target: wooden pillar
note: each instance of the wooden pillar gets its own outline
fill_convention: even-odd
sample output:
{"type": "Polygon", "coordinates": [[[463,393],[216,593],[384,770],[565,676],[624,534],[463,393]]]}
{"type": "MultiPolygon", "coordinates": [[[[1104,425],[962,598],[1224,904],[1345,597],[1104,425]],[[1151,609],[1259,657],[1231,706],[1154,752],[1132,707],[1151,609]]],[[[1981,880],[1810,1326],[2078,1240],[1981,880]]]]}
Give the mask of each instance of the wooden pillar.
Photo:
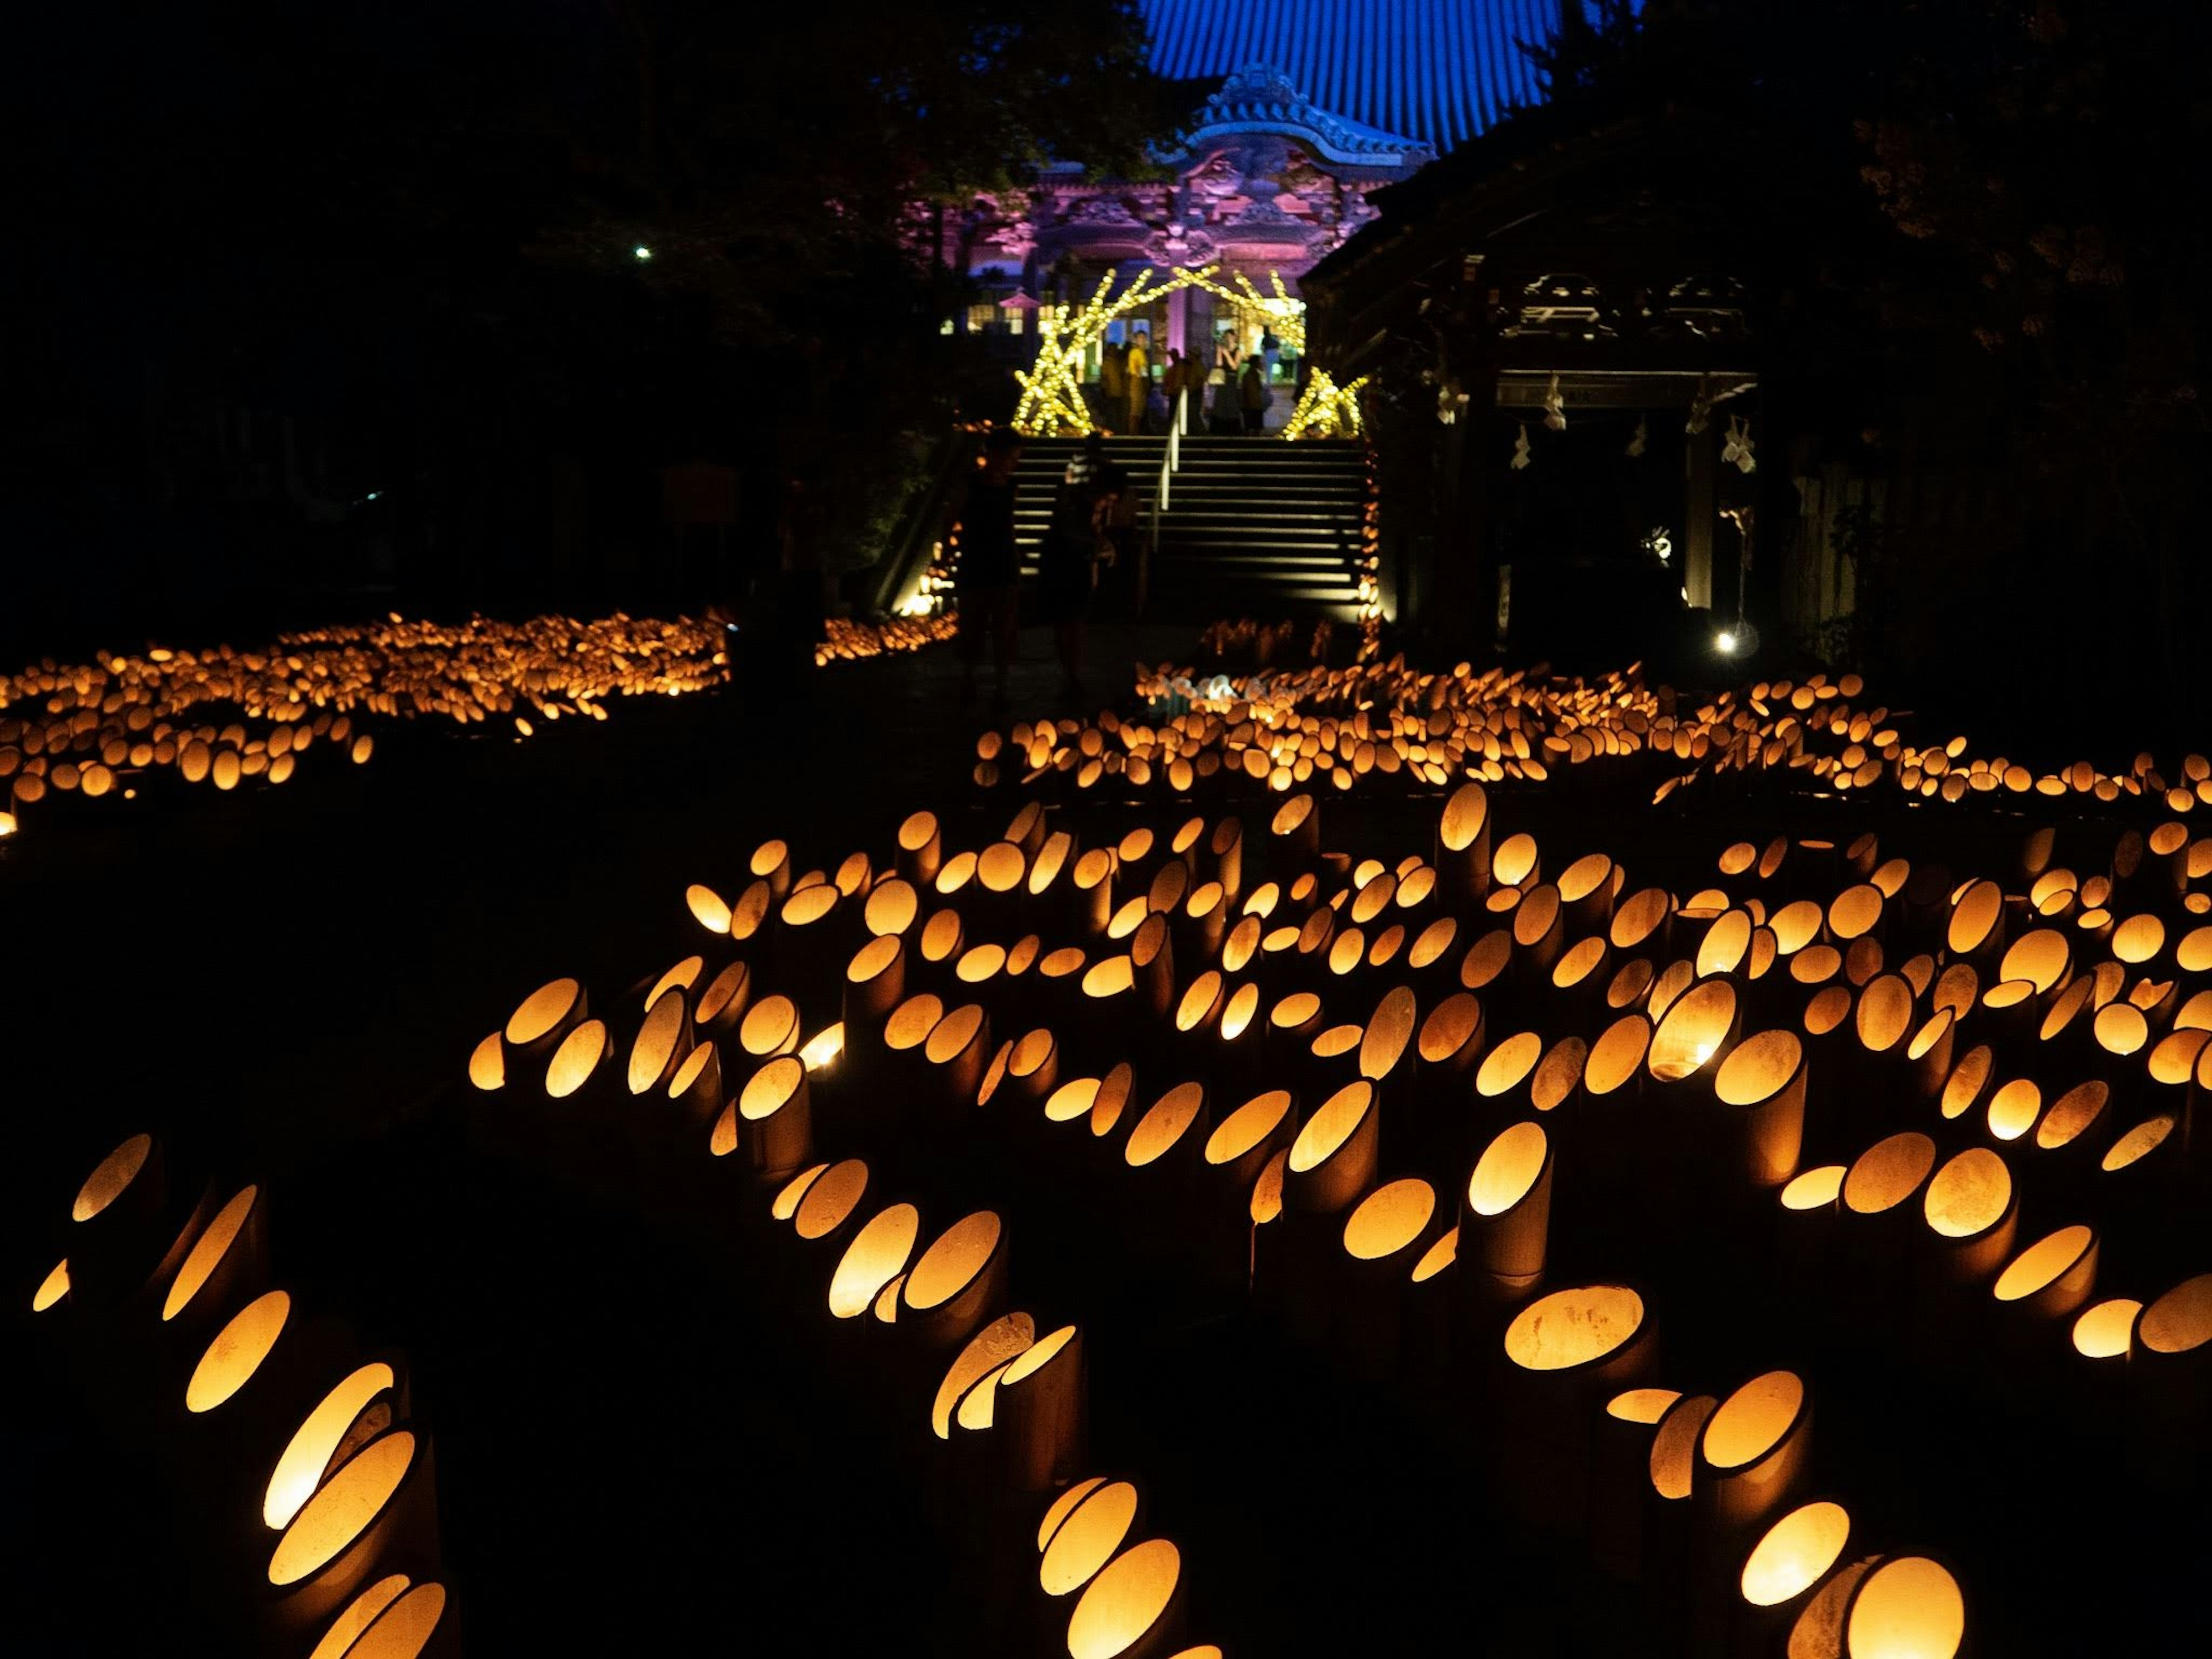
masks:
{"type": "Polygon", "coordinates": [[[1688,434],[1686,442],[1686,474],[1683,585],[1689,607],[1710,610],[1713,604],[1713,567],[1716,517],[1716,433],[1711,422],[1703,432],[1688,434]]]}

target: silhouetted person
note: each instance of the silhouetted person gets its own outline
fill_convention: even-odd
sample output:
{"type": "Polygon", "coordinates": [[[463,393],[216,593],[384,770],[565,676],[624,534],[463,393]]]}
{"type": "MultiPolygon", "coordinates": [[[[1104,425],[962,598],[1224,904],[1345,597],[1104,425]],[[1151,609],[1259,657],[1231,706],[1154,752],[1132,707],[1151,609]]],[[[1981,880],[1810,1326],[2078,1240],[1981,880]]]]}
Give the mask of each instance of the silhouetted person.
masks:
{"type": "Polygon", "coordinates": [[[993,658],[994,703],[1006,701],[1011,663],[1018,657],[1018,588],[1020,561],[1014,528],[1018,487],[1014,475],[1022,451],[1021,438],[1009,428],[1000,428],[989,433],[980,467],[968,477],[956,493],[949,512],[960,524],[960,548],[956,579],[963,702],[972,698],[975,670],[988,641],[993,658]]]}
{"type": "Polygon", "coordinates": [[[1243,430],[1246,435],[1263,435],[1266,416],[1272,396],[1267,380],[1262,359],[1255,354],[1246,360],[1238,383],[1239,402],[1243,420],[1243,430]]]}
{"type": "Polygon", "coordinates": [[[1040,554],[1040,586],[1044,617],[1053,629],[1055,652],[1065,673],[1060,694],[1068,700],[1082,697],[1083,631],[1102,559],[1113,556],[1104,530],[1120,489],[1119,471],[1106,460],[1104,441],[1095,432],[1070,463],[1057,489],[1048,530],[1040,554]]]}

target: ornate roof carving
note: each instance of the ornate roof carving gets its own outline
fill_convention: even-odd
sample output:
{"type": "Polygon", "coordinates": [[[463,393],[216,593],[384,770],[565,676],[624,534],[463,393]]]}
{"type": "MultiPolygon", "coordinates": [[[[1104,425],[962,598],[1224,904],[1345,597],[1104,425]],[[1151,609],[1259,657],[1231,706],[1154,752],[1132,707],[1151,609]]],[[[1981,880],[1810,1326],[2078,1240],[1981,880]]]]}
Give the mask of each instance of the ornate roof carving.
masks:
{"type": "Polygon", "coordinates": [[[1271,134],[1297,137],[1321,157],[1343,164],[1411,169],[1434,159],[1434,151],[1425,144],[1322,109],[1298,90],[1285,71],[1264,64],[1250,64],[1234,72],[1197,112],[1184,139],[1185,154],[1224,137],[1242,134],[1271,134]]]}

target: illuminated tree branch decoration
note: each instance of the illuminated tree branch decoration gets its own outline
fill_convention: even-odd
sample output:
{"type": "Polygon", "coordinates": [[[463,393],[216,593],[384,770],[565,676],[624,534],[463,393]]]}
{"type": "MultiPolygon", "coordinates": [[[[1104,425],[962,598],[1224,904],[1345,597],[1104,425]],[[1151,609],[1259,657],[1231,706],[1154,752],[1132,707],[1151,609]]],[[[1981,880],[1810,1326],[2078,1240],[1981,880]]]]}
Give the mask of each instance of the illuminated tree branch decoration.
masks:
{"type": "Polygon", "coordinates": [[[1361,435],[1364,429],[1358,394],[1369,380],[1365,375],[1339,387],[1327,371],[1316,367],[1310,372],[1306,387],[1281,434],[1285,440],[1351,438],[1361,435]]]}

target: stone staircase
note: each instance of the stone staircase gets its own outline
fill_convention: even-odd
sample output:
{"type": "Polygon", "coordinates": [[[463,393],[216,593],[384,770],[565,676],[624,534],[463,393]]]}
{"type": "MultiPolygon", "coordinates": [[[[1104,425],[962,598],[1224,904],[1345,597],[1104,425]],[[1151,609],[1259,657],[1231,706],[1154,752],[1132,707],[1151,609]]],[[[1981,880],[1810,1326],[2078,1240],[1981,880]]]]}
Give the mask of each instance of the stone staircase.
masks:
{"type": "MultiPolygon", "coordinates": [[[[1170,481],[1170,509],[1160,517],[1158,553],[1149,566],[1145,619],[1200,624],[1220,617],[1356,619],[1360,534],[1366,497],[1363,447],[1349,441],[1286,442],[1276,437],[1185,436],[1180,445],[1180,468],[1170,481]]],[[[1018,469],[1018,529],[1025,575],[1035,575],[1036,548],[1048,521],[1055,486],[1080,442],[1072,440],[1030,440],[1018,469]]],[[[1124,557],[1149,544],[1150,512],[1167,442],[1164,436],[1109,438],[1108,458],[1127,471],[1141,509],[1124,557]]],[[[1109,575],[1104,609],[1128,592],[1127,572],[1109,575]]]]}

